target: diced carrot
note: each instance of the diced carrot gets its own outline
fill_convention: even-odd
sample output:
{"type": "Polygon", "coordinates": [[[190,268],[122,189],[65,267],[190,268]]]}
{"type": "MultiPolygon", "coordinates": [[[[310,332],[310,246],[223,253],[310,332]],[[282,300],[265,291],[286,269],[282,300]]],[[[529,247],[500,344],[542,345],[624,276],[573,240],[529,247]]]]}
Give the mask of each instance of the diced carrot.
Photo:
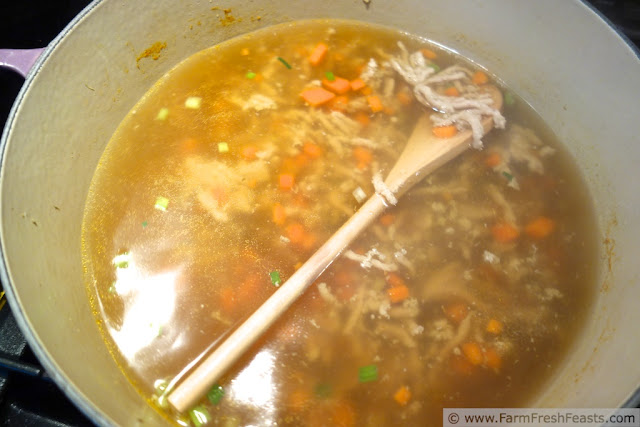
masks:
{"type": "Polygon", "coordinates": [[[366,83],[360,78],[356,78],[350,82],[350,86],[352,91],[357,91],[363,89],[366,85],[366,83]]]}
{"type": "Polygon", "coordinates": [[[241,55],[243,56],[247,56],[251,53],[250,52],[248,48],[242,48],[240,52],[241,55]]]}
{"type": "Polygon", "coordinates": [[[541,216],[528,223],[525,228],[525,233],[531,237],[537,239],[541,239],[546,237],[554,231],[556,225],[554,220],[547,217],[541,216]]]}
{"type": "Polygon", "coordinates": [[[457,129],[455,125],[449,125],[447,126],[440,126],[434,127],[433,126],[432,131],[435,136],[439,138],[450,138],[456,135],[457,133],[457,129]]]}
{"type": "Polygon", "coordinates": [[[395,216],[392,214],[384,214],[379,218],[379,222],[383,225],[386,226],[390,226],[395,220],[395,216]]]}
{"type": "Polygon", "coordinates": [[[321,147],[311,142],[306,142],[303,146],[303,151],[305,154],[311,158],[319,158],[322,154],[323,152],[321,147]]]}
{"type": "Polygon", "coordinates": [[[447,318],[454,322],[454,323],[458,324],[467,317],[469,311],[467,305],[461,302],[457,302],[453,303],[450,303],[444,306],[444,312],[447,318]]]}
{"type": "Polygon", "coordinates": [[[394,399],[398,404],[402,406],[406,406],[410,400],[411,398],[411,393],[408,387],[406,386],[401,386],[394,394],[394,399]]]}
{"type": "Polygon", "coordinates": [[[501,333],[503,329],[503,323],[500,321],[496,319],[490,319],[487,324],[486,329],[486,331],[492,334],[497,335],[501,333]]]}
{"type": "Polygon", "coordinates": [[[288,407],[295,411],[301,411],[308,407],[313,401],[313,396],[310,390],[308,390],[305,388],[300,388],[295,390],[288,396],[287,403],[288,407]]]}
{"type": "Polygon", "coordinates": [[[257,147],[250,145],[251,146],[246,146],[242,149],[241,154],[244,158],[250,160],[255,159],[257,151],[257,147]]]}
{"type": "Polygon", "coordinates": [[[450,365],[452,369],[456,374],[468,376],[472,375],[474,371],[475,367],[468,361],[466,357],[460,356],[453,356],[450,360],[450,365]]]}
{"type": "Polygon", "coordinates": [[[328,419],[329,423],[327,424],[337,427],[351,427],[355,426],[356,422],[356,413],[354,409],[348,402],[344,401],[338,401],[330,408],[329,413],[328,419]]]}
{"type": "Polygon", "coordinates": [[[462,345],[462,351],[465,356],[469,362],[473,365],[478,365],[482,364],[484,360],[484,356],[481,347],[475,342],[467,342],[462,345]]]}
{"type": "Polygon", "coordinates": [[[411,104],[413,100],[412,96],[408,93],[405,91],[399,91],[396,95],[396,97],[400,103],[401,104],[406,106],[411,104]]]}
{"type": "Polygon", "coordinates": [[[355,116],[355,120],[361,124],[361,125],[366,126],[370,124],[370,116],[366,113],[362,112],[358,112],[355,116]]]}
{"type": "Polygon", "coordinates": [[[349,101],[348,97],[344,95],[339,95],[341,96],[336,96],[328,105],[330,109],[334,111],[345,112],[349,101]]]}
{"type": "Polygon", "coordinates": [[[398,275],[394,273],[390,273],[386,276],[386,280],[388,284],[392,287],[406,286],[404,279],[398,275]]]}
{"type": "Polygon", "coordinates": [[[381,100],[378,96],[374,95],[372,95],[367,97],[367,101],[370,108],[372,112],[376,113],[381,111],[385,108],[384,107],[381,100]]]}
{"type": "Polygon", "coordinates": [[[454,86],[449,86],[451,87],[446,88],[444,92],[445,95],[449,96],[456,97],[460,96],[460,93],[458,89],[454,86]]]}
{"type": "Polygon", "coordinates": [[[433,51],[425,48],[420,50],[424,57],[428,59],[433,60],[437,58],[437,54],[433,51]]]}
{"type": "Polygon", "coordinates": [[[313,106],[318,106],[326,103],[332,100],[335,96],[335,94],[323,88],[319,87],[307,89],[300,93],[304,100],[309,104],[313,106]]]}
{"type": "Polygon", "coordinates": [[[300,170],[307,166],[310,161],[310,157],[305,153],[304,152],[297,154],[293,159],[294,163],[296,167],[296,170],[300,170]]]}
{"type": "Polygon", "coordinates": [[[328,50],[328,46],[324,43],[321,42],[316,45],[309,57],[309,60],[312,65],[315,66],[319,65],[325,57],[328,50]]]}
{"type": "Polygon", "coordinates": [[[402,301],[408,298],[410,294],[409,288],[404,285],[399,286],[394,286],[387,289],[387,293],[391,303],[397,303],[402,301]]]}
{"type": "Polygon", "coordinates": [[[280,203],[276,203],[273,207],[273,222],[278,225],[282,225],[285,223],[286,219],[286,213],[284,207],[280,203]]]}
{"type": "Polygon", "coordinates": [[[294,184],[294,177],[292,174],[284,173],[279,175],[279,187],[284,190],[291,190],[294,184]]]}
{"type": "Polygon", "coordinates": [[[472,82],[477,85],[482,85],[488,83],[489,79],[487,75],[487,74],[480,70],[478,70],[473,74],[472,78],[472,82]]]}
{"type": "Polygon", "coordinates": [[[357,164],[358,169],[362,170],[367,168],[371,163],[373,159],[373,153],[369,149],[359,146],[355,146],[352,151],[357,164]]]}
{"type": "Polygon", "coordinates": [[[220,291],[220,303],[221,307],[225,313],[230,314],[234,312],[237,306],[237,299],[235,294],[235,290],[230,286],[225,286],[220,291]]]}
{"type": "Polygon", "coordinates": [[[500,154],[496,152],[493,152],[486,157],[485,162],[486,165],[491,168],[498,166],[501,163],[502,159],[500,154]]]}
{"type": "Polygon", "coordinates": [[[192,138],[186,138],[186,139],[182,141],[181,145],[184,152],[190,152],[194,150],[197,146],[198,145],[198,141],[196,139],[192,138]]]}
{"type": "Polygon", "coordinates": [[[286,236],[290,241],[291,243],[296,244],[302,244],[305,238],[306,232],[302,224],[296,222],[290,224],[285,228],[285,232],[286,236]]]}
{"type": "Polygon", "coordinates": [[[518,238],[520,234],[519,230],[511,224],[507,223],[499,223],[492,226],[491,231],[494,238],[497,242],[502,243],[508,243],[512,242],[518,238]]]}
{"type": "Polygon", "coordinates": [[[261,288],[261,278],[255,274],[251,274],[243,280],[235,290],[235,297],[238,302],[243,301],[242,308],[245,309],[251,309],[250,302],[257,302],[256,297],[259,292],[261,288]]]}
{"type": "Polygon", "coordinates": [[[372,88],[370,86],[366,86],[360,90],[360,93],[367,96],[372,94],[373,92],[372,88]]]}
{"type": "Polygon", "coordinates": [[[492,369],[496,372],[500,370],[502,363],[502,359],[498,352],[493,348],[489,347],[484,352],[484,365],[492,369]]]}
{"type": "Polygon", "coordinates": [[[345,94],[351,90],[350,82],[346,79],[340,77],[336,77],[331,81],[325,78],[322,81],[323,86],[335,93],[339,95],[345,94]]]}

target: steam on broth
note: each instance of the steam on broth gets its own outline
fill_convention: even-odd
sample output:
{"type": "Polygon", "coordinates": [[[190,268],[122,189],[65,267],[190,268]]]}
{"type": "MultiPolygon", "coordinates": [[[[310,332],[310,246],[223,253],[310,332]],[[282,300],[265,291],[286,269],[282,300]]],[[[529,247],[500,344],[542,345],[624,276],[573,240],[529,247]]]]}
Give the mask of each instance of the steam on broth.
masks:
{"type": "MultiPolygon", "coordinates": [[[[578,331],[590,301],[595,275],[594,221],[588,194],[569,157],[534,112],[522,100],[505,90],[506,128],[485,136],[483,150],[471,150],[432,174],[377,220],[318,280],[254,348],[187,414],[174,414],[162,406],[162,390],[180,371],[269,297],[373,192],[375,174],[385,175],[401,151],[418,116],[428,110],[414,97],[411,79],[390,65],[395,60],[435,77],[454,70],[460,77],[433,83],[434,96],[463,99],[487,82],[487,75],[469,62],[421,39],[397,31],[346,21],[308,21],[283,25],[238,38],[193,55],[162,78],[128,114],[109,143],[94,176],[83,222],[83,258],[91,301],[106,341],[126,376],[150,402],[176,423],[198,425],[208,420],[213,425],[415,425],[426,419],[440,420],[442,407],[509,407],[525,404],[557,367],[578,331]]],[[[456,132],[457,121],[446,132],[456,132]]]]}

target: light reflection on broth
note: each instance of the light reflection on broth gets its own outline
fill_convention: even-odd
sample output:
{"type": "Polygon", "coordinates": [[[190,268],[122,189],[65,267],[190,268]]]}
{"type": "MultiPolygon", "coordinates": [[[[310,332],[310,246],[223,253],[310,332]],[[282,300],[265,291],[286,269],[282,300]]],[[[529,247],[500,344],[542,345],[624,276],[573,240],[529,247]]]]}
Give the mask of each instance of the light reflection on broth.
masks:
{"type": "MultiPolygon", "coordinates": [[[[278,277],[284,282],[360,205],[359,196],[373,194],[372,176],[389,170],[423,109],[413,97],[409,85],[392,70],[379,65],[401,54],[397,41],[426,58],[424,66],[443,71],[455,63],[472,70],[473,66],[439,48],[399,32],[345,21],[306,21],[248,35],[194,55],[161,79],[127,116],[108,145],[93,180],[83,223],[83,256],[90,297],[106,341],[128,379],[156,406],[153,396],[195,358],[275,292],[278,277]],[[313,108],[299,94],[323,86],[333,98],[313,108]],[[320,61],[311,60],[320,41],[329,47],[320,61]],[[367,76],[364,88],[356,80],[367,76]]],[[[211,418],[221,425],[411,425],[429,419],[439,422],[442,407],[509,407],[525,404],[551,375],[579,330],[589,306],[596,276],[595,224],[587,191],[569,158],[534,112],[517,96],[505,91],[507,127],[484,137],[485,150],[470,150],[420,183],[361,236],[228,374],[192,414],[167,414],[174,422],[196,424],[211,418]]],[[[434,85],[437,94],[466,97],[484,83],[473,71],[456,81],[434,85]]]]}

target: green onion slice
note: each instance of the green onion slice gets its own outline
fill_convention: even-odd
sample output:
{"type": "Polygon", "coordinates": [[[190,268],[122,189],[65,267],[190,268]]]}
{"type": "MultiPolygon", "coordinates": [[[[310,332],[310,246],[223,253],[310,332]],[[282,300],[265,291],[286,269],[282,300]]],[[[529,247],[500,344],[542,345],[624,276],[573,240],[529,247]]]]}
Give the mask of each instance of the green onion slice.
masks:
{"type": "Polygon", "coordinates": [[[270,271],[270,276],[272,284],[277,287],[281,284],[281,280],[280,273],[277,271],[272,271],[271,273],[270,271]]]}
{"type": "Polygon", "coordinates": [[[129,252],[125,252],[115,256],[112,261],[113,264],[118,268],[127,268],[131,259],[131,256],[129,252]]]}
{"type": "Polygon", "coordinates": [[[219,384],[215,384],[207,394],[207,398],[212,404],[216,405],[221,401],[225,394],[224,388],[220,385],[219,384]]]}
{"type": "Polygon", "coordinates": [[[222,142],[218,143],[218,151],[221,153],[225,153],[229,152],[229,147],[227,142],[222,142]]]}
{"type": "Polygon", "coordinates": [[[325,74],[326,79],[329,81],[335,81],[335,76],[333,72],[329,71],[328,70],[325,74]]]}
{"type": "Polygon", "coordinates": [[[249,71],[251,72],[247,72],[245,76],[248,79],[254,79],[256,77],[256,73],[249,71]]]}
{"type": "Polygon", "coordinates": [[[508,172],[504,171],[502,172],[503,176],[505,176],[508,181],[509,181],[513,180],[514,176],[508,172]]]}
{"type": "Polygon", "coordinates": [[[378,370],[377,365],[373,364],[365,366],[359,368],[358,378],[361,383],[369,382],[377,380],[378,376],[378,370]]]}
{"type": "Polygon", "coordinates": [[[163,211],[163,212],[167,210],[169,202],[169,199],[161,196],[156,199],[156,201],[154,207],[159,210],[163,211]]]}
{"type": "Polygon", "coordinates": [[[504,93],[504,101],[506,105],[512,105],[515,103],[515,99],[513,93],[507,91],[507,92],[504,93]]]}
{"type": "Polygon", "coordinates": [[[208,423],[212,419],[210,414],[205,407],[200,405],[201,406],[197,406],[189,411],[189,416],[195,427],[199,427],[203,426],[208,423]]]}
{"type": "Polygon", "coordinates": [[[292,69],[292,67],[286,60],[281,57],[277,57],[278,60],[288,69],[292,69]]]}

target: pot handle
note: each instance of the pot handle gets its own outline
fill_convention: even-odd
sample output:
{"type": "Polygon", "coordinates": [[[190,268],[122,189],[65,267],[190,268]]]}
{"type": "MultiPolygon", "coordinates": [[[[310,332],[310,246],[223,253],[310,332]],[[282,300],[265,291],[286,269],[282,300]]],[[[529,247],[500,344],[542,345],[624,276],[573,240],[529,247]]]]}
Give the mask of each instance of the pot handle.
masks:
{"type": "Polygon", "coordinates": [[[44,50],[44,48],[37,48],[35,49],[0,49],[0,68],[5,67],[13,70],[17,72],[21,75],[26,78],[27,75],[32,68],[38,58],[44,50]]]}

